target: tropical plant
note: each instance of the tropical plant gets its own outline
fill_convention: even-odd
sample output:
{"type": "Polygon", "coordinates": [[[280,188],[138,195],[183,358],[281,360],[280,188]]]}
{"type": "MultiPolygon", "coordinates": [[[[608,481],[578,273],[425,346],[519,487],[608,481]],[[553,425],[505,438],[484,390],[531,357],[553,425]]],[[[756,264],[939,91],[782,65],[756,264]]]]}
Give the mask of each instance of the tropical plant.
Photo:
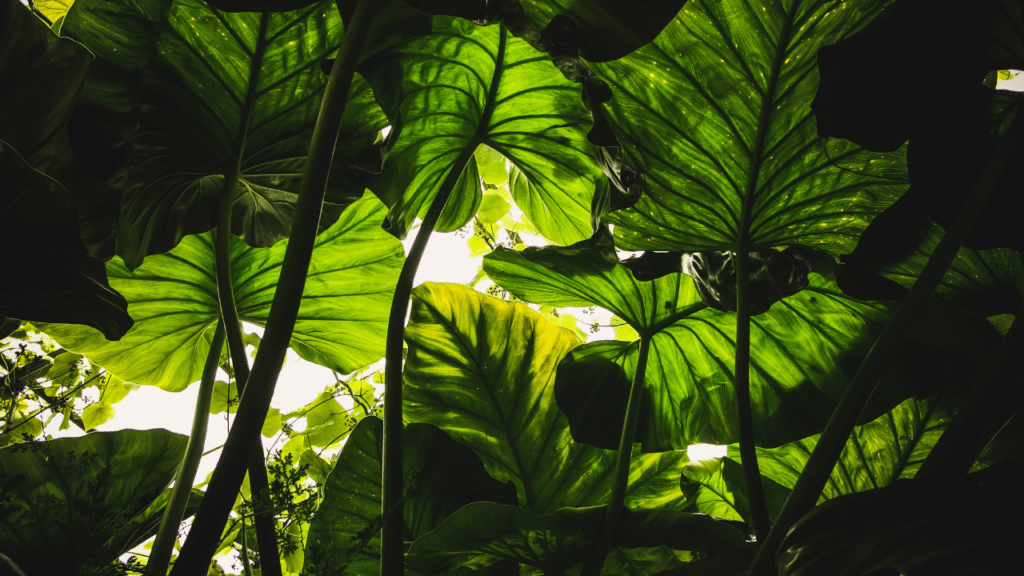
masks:
{"type": "Polygon", "coordinates": [[[922,0],[589,0],[0,0],[0,157],[6,260],[0,290],[0,533],[0,565],[16,574],[223,574],[213,559],[234,550],[244,574],[576,574],[680,575],[1017,573],[1024,567],[1012,550],[1022,535],[999,521],[1024,509],[1014,481],[1021,475],[1020,359],[1024,343],[1017,317],[1024,302],[1024,241],[1012,206],[1024,160],[1022,92],[1003,89],[1024,66],[1024,6],[1013,0],[988,0],[950,10],[922,0]],[[142,385],[179,392],[199,383],[191,437],[160,430],[97,432],[120,400],[142,385]],[[483,262],[472,285],[413,282],[429,238],[454,231],[483,262]],[[332,370],[338,380],[296,412],[270,407],[287,351],[332,370]],[[235,416],[215,469],[205,481],[195,478],[211,412],[235,416]],[[54,440],[45,427],[58,416],[85,435],[54,440]],[[690,459],[691,445],[728,445],[724,458],[690,459]],[[265,328],[261,336],[243,332],[243,321],[265,328]]]}

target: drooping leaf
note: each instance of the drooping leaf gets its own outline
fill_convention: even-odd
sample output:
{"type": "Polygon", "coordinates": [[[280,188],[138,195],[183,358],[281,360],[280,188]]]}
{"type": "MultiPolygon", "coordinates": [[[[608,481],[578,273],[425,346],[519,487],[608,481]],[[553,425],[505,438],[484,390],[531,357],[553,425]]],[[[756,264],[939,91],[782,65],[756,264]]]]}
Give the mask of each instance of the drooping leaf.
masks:
{"type": "MultiPolygon", "coordinates": [[[[216,284],[212,232],[186,238],[168,254],[154,256],[133,273],[117,257],[106,265],[114,286],[126,293],[136,324],[118,344],[108,343],[92,329],[43,323],[38,326],[68,349],[80,353],[126,381],[157,386],[176,392],[199,380],[219,313],[216,284]]],[[[384,216],[384,207],[367,192],[363,199],[351,205],[331,228],[318,236],[301,306],[290,345],[303,358],[347,374],[381,357],[388,305],[404,257],[400,243],[376,227],[375,218],[384,216]]],[[[237,308],[242,320],[261,325],[265,324],[279,276],[287,240],[267,249],[250,248],[238,238],[231,238],[232,275],[237,308]]]]}
{"type": "MultiPolygon", "coordinates": [[[[505,302],[458,285],[426,283],[414,290],[411,320],[405,332],[409,350],[405,371],[405,413],[408,420],[436,424],[478,454],[492,477],[516,484],[521,507],[543,514],[565,507],[584,507],[606,503],[612,484],[616,452],[573,442],[568,421],[553,401],[556,362],[580,342],[570,331],[553,325],[523,304],[505,302]]],[[[679,468],[687,461],[682,451],[658,455],[634,455],[625,504],[676,510],[686,507],[689,498],[678,487],[679,468]]]]}
{"type": "MultiPolygon", "coordinates": [[[[116,249],[130,270],[139,266],[145,256],[169,251],[186,235],[203,233],[215,227],[226,176],[238,168],[240,177],[230,195],[233,208],[232,232],[254,247],[268,247],[289,235],[301,178],[326,79],[319,62],[337,48],[342,38],[341,20],[331,1],[284,13],[223,13],[198,0],[176,0],[157,22],[135,28],[152,30],[154,57],[143,67],[140,127],[127,143],[128,163],[119,173],[124,191],[116,249]]],[[[333,162],[320,231],[334,223],[343,208],[360,197],[364,188],[354,181],[362,171],[355,168],[379,169],[380,155],[371,147],[378,130],[387,122],[364,81],[353,82],[333,162]]],[[[138,65],[138,59],[121,65],[138,65]]]]}
{"type": "MultiPolygon", "coordinates": [[[[701,299],[694,282],[685,274],[670,274],[649,282],[638,282],[625,266],[608,262],[607,249],[584,242],[570,247],[531,248],[518,252],[500,249],[485,257],[484,270],[494,281],[521,299],[556,306],[600,306],[616,314],[643,336],[653,338],[636,438],[647,452],[680,449],[694,443],[727,444],[739,440],[733,393],[735,315],[709,308],[701,299]]],[[[778,446],[820,432],[864,356],[895,310],[895,304],[857,302],[838,291],[826,256],[813,269],[805,289],[774,304],[770,310],[751,319],[751,392],[756,442],[762,447],[778,446]]],[[[906,346],[902,361],[889,371],[861,420],[866,423],[911,396],[926,397],[941,382],[953,382],[979,368],[997,337],[986,322],[971,315],[959,314],[936,305],[906,346]],[[966,332],[987,343],[968,351],[961,339],[966,332]]],[[[592,342],[571,351],[559,366],[556,390],[559,406],[568,414],[576,440],[611,449],[617,448],[625,404],[639,346],[637,342],[592,342]]]]}
{"type": "MultiPolygon", "coordinates": [[[[541,569],[547,574],[557,574],[584,560],[601,527],[605,507],[565,508],[541,515],[524,508],[487,502],[481,502],[468,505],[449,517],[436,528],[413,543],[407,554],[408,562],[428,573],[448,563],[475,568],[485,567],[502,560],[511,560],[541,569]]],[[[640,511],[625,509],[614,545],[629,548],[650,548],[665,546],[671,549],[711,552],[743,543],[743,536],[732,526],[702,514],[649,510],[640,511]]]]}
{"type": "MultiPolygon", "coordinates": [[[[148,507],[115,531],[104,547],[112,550],[120,550],[127,552],[137,547],[156,534],[166,506],[170,499],[172,489],[167,489],[162,492],[148,507]]],[[[201,490],[192,489],[183,513],[183,521],[194,515],[198,509],[204,494],[201,490]]]]}
{"type": "MultiPolygon", "coordinates": [[[[682,481],[685,489],[687,483],[696,483],[701,486],[696,495],[696,507],[699,512],[718,518],[746,523],[748,527],[753,526],[753,515],[749,500],[745,477],[741,465],[735,461],[727,458],[718,458],[710,460],[689,464],[684,468],[682,481]]],[[[790,487],[782,486],[770,478],[762,476],[762,483],[771,522],[775,521],[791,491],[790,487]]],[[[753,537],[753,530],[749,529],[745,535],[753,537]]]]}
{"type": "Polygon", "coordinates": [[[88,255],[79,235],[77,217],[73,201],[59,183],[35,170],[7,143],[0,140],[0,208],[4,221],[0,229],[0,243],[5,246],[21,247],[17,265],[8,267],[0,284],[0,314],[29,321],[73,323],[92,328],[80,328],[92,331],[100,341],[120,339],[132,326],[134,322],[128,314],[125,298],[109,284],[103,262],[88,255]]]}
{"type": "Polygon", "coordinates": [[[735,251],[741,245],[751,250],[796,244],[811,245],[834,253],[848,252],[868,221],[905,190],[905,161],[902,153],[873,153],[845,141],[818,137],[810,105],[819,81],[814,57],[823,45],[845,38],[877,14],[881,4],[873,0],[805,0],[783,3],[750,3],[739,0],[691,0],[654,41],[622,59],[589,67],[612,88],[613,97],[601,107],[629,165],[643,173],[643,195],[633,207],[610,214],[605,219],[615,225],[616,246],[625,250],[735,251]]]}
{"type": "MultiPolygon", "coordinates": [[[[946,228],[952,223],[996,146],[1024,102],[1020,94],[983,85],[982,80],[994,70],[1024,67],[1024,9],[1014,0],[989,0],[962,14],[952,10],[935,10],[931,3],[913,0],[894,3],[874,24],[857,34],[822,51],[818,58],[823,82],[813,104],[822,135],[848,139],[872,150],[893,150],[909,139],[910,188],[905,199],[917,213],[926,215],[946,228]],[[943,90],[925,95],[913,88],[927,77],[927,62],[944,61],[943,90]]],[[[1001,247],[1024,248],[1012,214],[1020,196],[1018,178],[1008,169],[995,184],[993,194],[964,245],[979,249],[1001,247]]],[[[1024,150],[1011,151],[1010,167],[1024,162],[1024,150]]]]}
{"type": "MultiPolygon", "coordinates": [[[[325,574],[374,574],[380,571],[381,475],[383,424],[378,418],[363,418],[353,431],[327,481],[324,498],[310,526],[304,573],[313,576],[325,574]]],[[[477,456],[436,427],[427,424],[416,423],[408,425],[403,434],[403,453],[405,480],[404,532],[406,540],[413,540],[427,533],[452,513],[467,504],[484,500],[505,503],[515,503],[515,490],[511,484],[497,481],[487,475],[477,456]]]]}
{"type": "MultiPolygon", "coordinates": [[[[589,208],[599,170],[585,135],[592,121],[578,96],[580,88],[567,80],[549,59],[510,33],[504,25],[480,27],[464,20],[439,16],[432,18],[433,33],[415,37],[379,53],[360,66],[392,124],[386,170],[368,186],[391,207],[386,225],[393,234],[403,238],[416,217],[424,215],[447,177],[460,174],[480,144],[486,144],[516,165],[534,185],[532,204],[516,201],[545,237],[559,243],[571,243],[590,236],[589,208]]],[[[443,231],[459,230],[475,214],[480,198],[479,183],[474,181],[456,189],[445,208],[437,229],[443,231]]]]}
{"type": "Polygon", "coordinates": [[[44,566],[53,573],[77,574],[79,569],[96,569],[114,560],[127,550],[121,547],[133,540],[111,537],[150,506],[170,482],[185,450],[187,437],[162,430],[125,430],[117,432],[96,432],[82,437],[53,440],[37,444],[9,446],[0,451],[0,505],[4,522],[0,524],[0,550],[21,566],[44,566]]]}
{"type": "Polygon", "coordinates": [[[1024,513],[1024,503],[1019,488],[1022,465],[1005,463],[967,476],[901,480],[888,487],[838,498],[815,508],[795,524],[782,544],[776,560],[781,576],[832,574],[839,576],[867,574],[884,567],[893,568],[908,576],[935,574],[1018,574],[1024,567],[1021,557],[1013,552],[1017,547],[1023,530],[1015,523],[1006,524],[1002,519],[1024,513]]]}
{"type": "Polygon", "coordinates": [[[72,40],[59,37],[51,32],[43,22],[16,0],[1,0],[0,5],[0,138],[19,151],[33,167],[38,168],[55,153],[53,141],[67,121],[93,56],[83,46],[72,40]]]}

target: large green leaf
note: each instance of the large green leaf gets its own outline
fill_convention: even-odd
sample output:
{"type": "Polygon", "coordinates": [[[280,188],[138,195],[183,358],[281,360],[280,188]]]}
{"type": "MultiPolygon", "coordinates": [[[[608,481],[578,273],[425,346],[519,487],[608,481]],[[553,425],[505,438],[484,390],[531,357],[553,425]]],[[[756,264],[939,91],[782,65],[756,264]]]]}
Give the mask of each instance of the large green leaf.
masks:
{"type": "MultiPolygon", "coordinates": [[[[738,462],[727,458],[717,458],[689,464],[684,468],[682,482],[684,486],[695,483],[700,485],[695,501],[696,507],[699,512],[718,518],[743,522],[749,527],[753,525],[753,515],[742,467],[738,462]]],[[[762,476],[762,484],[770,519],[774,522],[792,489],[783,486],[769,478],[762,476]]],[[[753,536],[753,530],[749,528],[747,535],[753,536]]]]}
{"type": "MultiPolygon", "coordinates": [[[[310,576],[325,574],[378,574],[380,569],[381,476],[383,425],[378,418],[367,417],[361,420],[352,433],[324,487],[324,498],[310,526],[304,572],[310,576]]],[[[446,433],[429,424],[416,423],[408,425],[403,434],[403,453],[405,480],[404,532],[406,541],[415,540],[433,529],[452,513],[470,502],[491,501],[508,504],[516,501],[515,488],[509,483],[501,483],[487,475],[478,457],[469,449],[451,439],[446,433]]]]}
{"type": "Polygon", "coordinates": [[[186,447],[187,437],[163,430],[98,432],[75,438],[53,440],[37,444],[0,448],[0,550],[25,569],[45,566],[50,574],[77,574],[80,568],[104,566],[125,552],[124,545],[138,542],[132,538],[112,538],[123,526],[132,525],[137,514],[152,515],[146,510],[170,483],[186,447]]]}
{"type": "MultiPolygon", "coordinates": [[[[119,343],[108,343],[94,330],[64,325],[42,324],[38,326],[69,350],[78,352],[127,381],[158,386],[176,392],[199,380],[219,313],[216,284],[212,233],[187,237],[168,254],[154,256],[133,273],[117,257],[106,265],[113,286],[125,294],[136,325],[119,343]]],[[[404,258],[402,246],[376,226],[386,209],[368,192],[364,198],[350,206],[332,227],[318,236],[290,346],[302,357],[346,374],[381,357],[389,302],[404,258]]],[[[252,248],[232,237],[231,249],[232,277],[238,313],[244,321],[265,325],[278,280],[287,240],[266,249],[252,248]]]]}
{"type": "MultiPolygon", "coordinates": [[[[554,402],[554,379],[557,362],[580,342],[569,330],[554,326],[524,304],[504,302],[459,285],[426,283],[414,290],[412,314],[406,333],[409,352],[405,370],[405,416],[411,421],[429,422],[444,429],[457,440],[471,447],[481,458],[490,475],[500,480],[513,480],[518,490],[520,506],[541,514],[564,508],[605,504],[612,485],[616,452],[573,442],[567,419],[554,402]]],[[[663,507],[670,510],[684,508],[689,500],[676,483],[686,458],[684,452],[633,456],[625,504],[638,508],[663,507]]]]}
{"type": "MultiPolygon", "coordinates": [[[[233,210],[232,232],[254,247],[267,247],[288,236],[307,153],[326,81],[319,63],[340,45],[343,25],[332,2],[326,1],[287,13],[223,13],[198,0],[178,0],[152,25],[155,55],[142,69],[141,118],[138,131],[128,140],[128,162],[117,178],[123,178],[123,198],[116,250],[131,270],[140,265],[145,256],[169,251],[186,235],[206,232],[215,227],[226,175],[238,168],[240,177],[230,194],[233,210]]],[[[352,86],[332,167],[320,231],[333,224],[344,207],[360,197],[364,188],[351,180],[361,172],[354,165],[379,168],[380,158],[371,145],[386,120],[364,81],[357,79],[352,86]]],[[[98,39],[91,43],[86,46],[99,46],[100,54],[125,67],[139,64],[140,58],[120,64],[98,39]]],[[[77,26],[79,39],[101,24],[77,26]]],[[[71,26],[74,7],[64,27],[71,26]]]]}
{"type": "MultiPolygon", "coordinates": [[[[502,560],[511,560],[543,570],[545,574],[557,574],[586,559],[601,527],[605,506],[582,508],[566,508],[542,515],[521,507],[479,502],[460,509],[432,531],[413,543],[407,554],[409,563],[429,573],[449,563],[475,568],[485,567],[502,560]]],[[[625,509],[614,544],[626,548],[652,548],[664,546],[674,550],[712,552],[744,543],[743,537],[736,528],[706,515],[655,510],[636,511],[625,509]]]]}
{"type": "Polygon", "coordinates": [[[132,318],[128,315],[126,299],[109,285],[103,262],[88,255],[78,233],[78,222],[73,200],[60,184],[34,169],[10,146],[0,139],[0,211],[3,215],[3,222],[0,226],[0,243],[5,246],[20,246],[18,260],[7,266],[0,284],[0,315],[31,321],[76,323],[92,328],[78,327],[93,332],[99,341],[120,339],[132,326],[132,318]]]}
{"type": "MultiPolygon", "coordinates": [[[[557,306],[602,306],[624,320],[641,335],[652,339],[637,439],[646,451],[680,450],[693,443],[727,444],[739,440],[733,393],[735,314],[705,307],[691,278],[676,272],[649,282],[638,282],[625,266],[609,262],[601,246],[582,244],[565,248],[550,247],[520,251],[496,250],[485,258],[484,269],[497,284],[526,301],[557,306]]],[[[777,446],[820,432],[862,359],[895,310],[895,304],[858,302],[847,297],[836,288],[828,256],[816,262],[807,288],[774,304],[768,311],[751,319],[751,400],[757,444],[768,447],[777,446]]],[[[923,397],[940,382],[955,380],[977,368],[998,335],[982,320],[937,307],[915,334],[898,369],[891,369],[864,415],[864,422],[885,412],[911,395],[923,397]],[[964,333],[972,333],[979,342],[961,342],[964,333]]],[[[556,389],[559,406],[568,413],[575,439],[608,448],[616,448],[621,421],[640,342],[592,342],[571,351],[560,364],[556,389]]]]}
{"type": "MultiPolygon", "coordinates": [[[[460,19],[438,16],[432,19],[433,33],[405,40],[364,62],[360,67],[392,124],[386,170],[369,185],[391,208],[386,225],[397,237],[404,237],[416,217],[424,215],[449,173],[460,174],[465,164],[479,145],[485,144],[508,158],[533,185],[531,199],[515,198],[543,235],[558,243],[570,243],[591,236],[590,207],[596,179],[601,173],[585,135],[593,121],[579,97],[580,87],[564,77],[546,56],[511,34],[504,25],[481,27],[460,19]]],[[[480,187],[475,179],[454,190],[437,229],[447,231],[461,228],[475,213],[480,200],[480,187]]]]}
{"type": "Polygon", "coordinates": [[[93,57],[83,46],[67,38],[59,38],[50,31],[45,24],[16,0],[1,0],[0,5],[0,106],[0,138],[18,150],[34,167],[38,167],[54,150],[44,151],[66,123],[93,57]]]}
{"type": "Polygon", "coordinates": [[[740,244],[751,250],[791,244],[813,245],[834,252],[848,252],[868,221],[904,191],[905,161],[901,153],[873,153],[845,141],[818,138],[810,103],[819,84],[815,58],[819,48],[851,34],[878,13],[882,3],[876,0],[797,0],[763,3],[734,0],[691,0],[653,42],[620,60],[590,66],[611,88],[614,96],[602,108],[629,164],[644,174],[643,196],[635,206],[606,216],[615,226],[616,245],[626,250],[736,250],[740,244]]]}

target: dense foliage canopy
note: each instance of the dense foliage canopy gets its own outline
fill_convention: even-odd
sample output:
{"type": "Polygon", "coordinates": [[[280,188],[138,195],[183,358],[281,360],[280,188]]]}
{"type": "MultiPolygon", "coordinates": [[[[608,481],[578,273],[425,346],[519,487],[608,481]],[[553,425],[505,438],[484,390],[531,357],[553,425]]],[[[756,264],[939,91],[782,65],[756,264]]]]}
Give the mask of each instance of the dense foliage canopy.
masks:
{"type": "Polygon", "coordinates": [[[215,574],[230,566],[244,574],[652,575],[1019,574],[1021,528],[1001,521],[1023,512],[1020,360],[1024,344],[1017,318],[1024,303],[1024,238],[1018,216],[1024,149],[1023,93],[1006,88],[1024,66],[1024,3],[986,0],[951,9],[920,0],[25,0],[0,0],[0,235],[8,252],[0,285],[0,572],[22,574],[215,574]],[[139,386],[199,390],[191,437],[155,430],[96,431],[139,386]],[[471,285],[412,282],[433,233],[456,233],[483,262],[471,285]],[[293,413],[269,407],[287,350],[334,372],[337,381],[293,413]],[[211,477],[196,478],[210,413],[234,414],[230,434],[211,477]],[[721,459],[690,458],[693,444],[728,445],[721,459]],[[56,422],[79,437],[52,438],[56,422]],[[266,328],[261,336],[243,331],[242,321],[266,328]]]}

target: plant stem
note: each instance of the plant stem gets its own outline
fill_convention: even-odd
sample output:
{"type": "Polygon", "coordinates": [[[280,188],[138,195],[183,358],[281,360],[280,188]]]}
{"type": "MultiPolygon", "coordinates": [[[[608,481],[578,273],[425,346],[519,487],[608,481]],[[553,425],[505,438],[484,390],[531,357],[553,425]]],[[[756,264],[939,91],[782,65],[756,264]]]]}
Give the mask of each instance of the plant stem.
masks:
{"type": "Polygon", "coordinates": [[[775,556],[785,536],[796,521],[813,508],[881,374],[900,344],[923,312],[928,301],[966,238],[976,223],[1000,177],[1009,158],[1024,136],[1024,120],[1018,115],[990,158],[960,211],[932,254],[919,277],[895,315],[870,350],[833,413],[768,537],[761,546],[749,571],[748,576],[772,575],[775,556]]]}
{"type": "Polygon", "coordinates": [[[251,568],[248,556],[248,546],[246,530],[245,517],[243,514],[241,517],[241,529],[240,533],[241,537],[241,543],[242,551],[241,549],[240,559],[242,563],[243,573],[247,576],[252,576],[251,568]]]}
{"type": "Polygon", "coordinates": [[[755,535],[758,541],[763,541],[767,536],[771,526],[757,458],[751,407],[749,367],[750,353],[750,308],[749,251],[745,249],[735,253],[736,263],[736,287],[737,293],[735,372],[735,399],[739,428],[741,460],[753,519],[755,535]]]}
{"type": "Polygon", "coordinates": [[[218,322],[204,368],[197,398],[191,431],[185,454],[176,477],[169,501],[165,508],[145,572],[146,576],[162,576],[166,575],[179,528],[193,485],[205,442],[211,402],[218,364],[225,337],[225,326],[223,322],[218,322]]]}
{"type": "Polygon", "coordinates": [[[401,270],[391,306],[386,340],[382,480],[382,515],[385,520],[381,530],[381,576],[400,576],[404,573],[403,466],[402,432],[403,424],[403,393],[402,364],[405,322],[414,279],[425,248],[440,216],[465,167],[480,143],[475,138],[467,144],[456,158],[423,220],[401,270]]]}
{"type": "Polygon", "coordinates": [[[629,476],[630,465],[640,407],[650,346],[651,336],[645,334],[641,339],[638,359],[632,382],[616,460],[614,481],[600,533],[582,570],[582,576],[598,576],[610,549],[614,544],[620,518],[622,514],[629,476]]]}
{"type": "Polygon", "coordinates": [[[1014,360],[1020,358],[1024,342],[1024,332],[1021,328],[1020,312],[980,377],[964,401],[960,410],[940,438],[914,477],[923,478],[942,474],[959,475],[967,473],[987,443],[982,441],[986,431],[1001,405],[1011,391],[1016,379],[1011,369],[1014,360]]]}
{"type": "Polygon", "coordinates": [[[372,19],[374,3],[370,0],[358,0],[353,17],[329,76],[308,154],[291,233],[263,339],[233,425],[190,533],[172,570],[173,576],[187,576],[206,573],[214,554],[223,528],[245,474],[252,446],[258,439],[290,340],[298,312],[315,241],[331,163],[356,65],[372,19]]]}

